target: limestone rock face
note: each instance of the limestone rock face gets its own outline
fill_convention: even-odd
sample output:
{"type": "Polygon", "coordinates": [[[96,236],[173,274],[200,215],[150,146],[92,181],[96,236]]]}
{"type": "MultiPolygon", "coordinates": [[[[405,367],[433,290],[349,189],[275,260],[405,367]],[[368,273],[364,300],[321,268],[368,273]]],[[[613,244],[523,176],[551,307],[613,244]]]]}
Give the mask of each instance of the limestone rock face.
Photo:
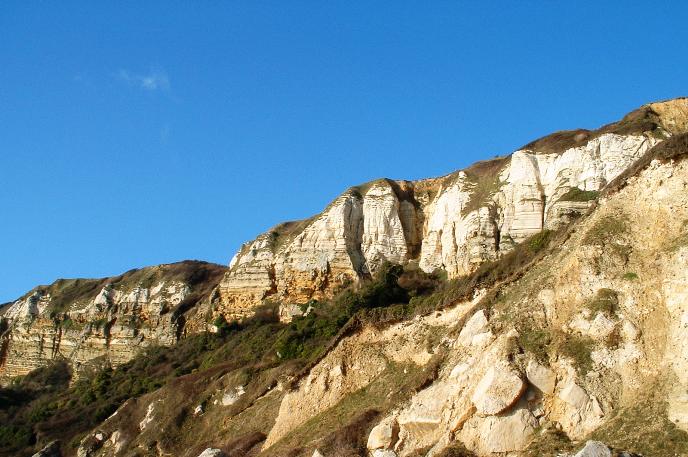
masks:
{"type": "Polygon", "coordinates": [[[118,365],[129,360],[142,348],[153,344],[170,345],[177,341],[183,322],[183,303],[191,306],[212,288],[224,271],[223,267],[202,262],[184,262],[132,271],[117,277],[93,280],[88,279],[60,280],[49,286],[40,286],[5,308],[1,317],[8,327],[0,338],[0,352],[5,356],[0,358],[0,380],[6,380],[12,377],[25,374],[55,359],[67,359],[77,369],[90,363],[106,363],[118,365]]]}
{"type": "Polygon", "coordinates": [[[483,162],[443,177],[414,181],[379,180],[347,190],[318,215],[308,220],[281,224],[242,247],[230,263],[230,269],[221,282],[214,312],[233,318],[250,315],[255,306],[266,300],[295,303],[328,297],[344,286],[373,274],[383,261],[402,263],[416,261],[427,273],[441,267],[451,278],[470,272],[483,262],[496,259],[519,242],[544,229],[554,229],[580,215],[589,208],[597,193],[653,146],[674,134],[687,131],[685,99],[644,106],[619,122],[595,131],[560,132],[532,143],[506,156],[483,162]]]}

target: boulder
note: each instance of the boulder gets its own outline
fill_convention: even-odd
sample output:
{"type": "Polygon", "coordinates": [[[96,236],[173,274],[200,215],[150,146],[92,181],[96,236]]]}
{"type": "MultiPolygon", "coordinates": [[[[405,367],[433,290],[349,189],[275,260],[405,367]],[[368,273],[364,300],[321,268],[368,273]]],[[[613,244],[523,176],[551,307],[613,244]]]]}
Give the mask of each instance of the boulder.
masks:
{"type": "Polygon", "coordinates": [[[601,442],[597,441],[587,441],[585,446],[574,457],[612,457],[612,453],[608,446],[601,442]]]}
{"type": "Polygon", "coordinates": [[[468,346],[472,344],[474,337],[489,332],[488,321],[484,310],[477,310],[465,324],[460,333],[458,339],[458,343],[464,346],[468,346]]]}
{"type": "Polygon", "coordinates": [[[526,375],[529,382],[545,394],[552,394],[554,391],[556,379],[555,373],[550,369],[532,360],[528,362],[526,369],[526,375]]]}
{"type": "Polygon", "coordinates": [[[527,408],[519,408],[502,415],[483,417],[475,416],[468,421],[461,432],[461,441],[481,455],[496,453],[505,453],[521,451],[527,447],[538,424],[537,420],[527,408]]]}
{"type": "Polygon", "coordinates": [[[391,417],[384,420],[373,428],[370,433],[367,443],[367,448],[371,450],[378,449],[388,449],[392,448],[398,439],[399,427],[395,417],[391,417]]]}
{"type": "Polygon", "coordinates": [[[523,393],[526,387],[526,385],[516,371],[507,362],[500,362],[489,368],[477,385],[471,397],[471,400],[480,414],[485,415],[493,415],[501,413],[516,403],[523,393]]]}
{"type": "Polygon", "coordinates": [[[561,399],[570,405],[579,410],[581,410],[585,408],[590,398],[584,389],[579,386],[572,381],[569,382],[561,391],[558,396],[561,399]]]}

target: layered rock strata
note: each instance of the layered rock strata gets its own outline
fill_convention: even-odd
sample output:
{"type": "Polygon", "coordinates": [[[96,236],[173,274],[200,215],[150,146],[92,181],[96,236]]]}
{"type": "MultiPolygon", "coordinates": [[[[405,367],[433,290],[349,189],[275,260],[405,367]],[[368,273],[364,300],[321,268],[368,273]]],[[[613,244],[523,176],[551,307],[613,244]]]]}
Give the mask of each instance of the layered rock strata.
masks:
{"type": "Polygon", "coordinates": [[[129,360],[142,348],[151,345],[170,345],[177,341],[184,323],[184,314],[209,293],[226,269],[214,264],[187,261],[176,264],[163,265],[131,271],[115,278],[59,280],[49,286],[39,286],[0,311],[4,329],[0,338],[0,379],[6,380],[12,377],[25,374],[55,359],[66,358],[77,368],[96,362],[118,365],[129,360]]]}
{"type": "Polygon", "coordinates": [[[229,270],[219,285],[216,311],[234,318],[249,315],[255,306],[266,300],[299,303],[330,296],[340,288],[370,275],[385,261],[400,263],[416,261],[425,272],[443,268],[451,278],[467,273],[486,260],[493,260],[527,237],[544,229],[553,229],[585,212],[600,190],[657,143],[686,130],[688,102],[685,98],[647,105],[627,115],[623,120],[594,131],[582,130],[559,132],[529,144],[507,156],[479,163],[444,177],[417,181],[398,181],[383,179],[349,189],[336,199],[320,214],[307,220],[282,224],[244,245],[231,261],[229,270]]]}

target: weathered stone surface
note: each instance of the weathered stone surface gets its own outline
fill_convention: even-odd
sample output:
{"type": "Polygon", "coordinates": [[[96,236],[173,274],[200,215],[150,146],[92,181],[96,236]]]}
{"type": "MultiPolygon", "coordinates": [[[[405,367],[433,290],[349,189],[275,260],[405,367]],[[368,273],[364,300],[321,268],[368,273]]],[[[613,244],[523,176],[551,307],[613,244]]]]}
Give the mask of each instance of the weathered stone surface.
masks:
{"type": "MultiPolygon", "coordinates": [[[[484,310],[479,310],[466,322],[459,335],[457,342],[464,346],[468,346],[474,343],[474,339],[489,332],[488,321],[484,310]]],[[[480,338],[476,339],[478,342],[480,338]]]]}
{"type": "Polygon", "coordinates": [[[585,446],[579,452],[575,454],[575,457],[611,457],[612,453],[608,446],[601,442],[597,441],[587,441],[585,446]]]}
{"type": "Polygon", "coordinates": [[[176,342],[180,334],[180,315],[174,311],[184,300],[191,299],[191,306],[202,297],[202,293],[192,298],[193,293],[208,291],[218,282],[226,268],[203,262],[189,261],[134,270],[117,277],[98,279],[59,280],[49,286],[40,286],[2,310],[2,316],[9,324],[8,330],[0,339],[0,351],[6,355],[0,362],[0,380],[6,380],[12,377],[25,374],[56,359],[68,359],[79,373],[79,368],[95,360],[116,366],[128,361],[143,348],[154,344],[170,345],[176,342]],[[207,277],[207,283],[193,279],[207,277]]]}
{"type": "Polygon", "coordinates": [[[471,400],[480,414],[489,415],[499,414],[515,404],[524,391],[526,386],[520,376],[511,366],[504,362],[501,362],[489,368],[477,385],[471,397],[471,400]]]}
{"type": "Polygon", "coordinates": [[[465,425],[460,438],[481,455],[520,451],[526,448],[538,424],[531,412],[524,408],[518,408],[504,415],[484,417],[474,417],[465,425]]]}
{"type": "Polygon", "coordinates": [[[559,393],[558,396],[567,403],[577,409],[581,410],[585,408],[590,398],[584,389],[579,386],[574,382],[571,379],[563,388],[559,393]]]}
{"type": "MultiPolygon", "coordinates": [[[[247,316],[257,304],[267,299],[292,303],[302,303],[331,295],[344,285],[368,276],[384,261],[403,263],[414,259],[425,272],[443,268],[451,278],[472,271],[482,262],[495,259],[521,241],[545,228],[553,230],[589,209],[590,201],[569,200],[569,190],[598,191],[663,138],[645,132],[617,133],[602,131],[598,134],[588,132],[570,146],[554,152],[540,149],[537,142],[504,157],[484,162],[440,178],[415,181],[380,180],[349,189],[329,205],[322,213],[311,219],[283,224],[245,244],[234,257],[219,290],[218,312],[235,317],[247,316]]],[[[676,123],[677,129],[663,128],[667,135],[683,127],[679,108],[665,107],[667,125],[676,123]]]]}
{"type": "Polygon", "coordinates": [[[378,449],[391,449],[398,439],[399,427],[395,417],[390,417],[381,422],[372,429],[369,435],[367,443],[367,448],[371,450],[378,449]]]}
{"type": "Polygon", "coordinates": [[[528,381],[545,394],[552,394],[554,391],[556,380],[556,374],[550,369],[540,364],[533,360],[530,360],[527,365],[526,370],[526,374],[528,381]]]}
{"type": "Polygon", "coordinates": [[[211,448],[207,448],[197,457],[226,457],[227,455],[225,452],[219,449],[211,448]]]}
{"type": "Polygon", "coordinates": [[[394,451],[387,449],[377,449],[372,452],[372,456],[375,457],[397,457],[397,455],[394,451]]]}

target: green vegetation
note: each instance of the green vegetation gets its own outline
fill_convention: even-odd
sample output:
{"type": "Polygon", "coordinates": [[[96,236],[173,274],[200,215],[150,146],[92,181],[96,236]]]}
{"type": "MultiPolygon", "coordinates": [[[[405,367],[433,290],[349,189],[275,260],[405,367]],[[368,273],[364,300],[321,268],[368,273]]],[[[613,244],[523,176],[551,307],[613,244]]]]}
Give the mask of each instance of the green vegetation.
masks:
{"type": "Polygon", "coordinates": [[[585,336],[566,334],[559,332],[555,335],[553,352],[567,358],[572,359],[577,370],[584,375],[588,373],[593,368],[593,361],[591,355],[594,345],[594,339],[585,336]]]}
{"type": "Polygon", "coordinates": [[[566,451],[573,451],[573,445],[567,435],[562,431],[557,430],[556,428],[544,429],[541,428],[535,432],[533,441],[529,444],[524,453],[525,456],[530,457],[555,456],[563,454],[566,451]]]}
{"type": "Polygon", "coordinates": [[[478,162],[465,170],[467,181],[471,194],[470,198],[466,205],[462,210],[462,215],[466,215],[488,204],[491,198],[499,189],[501,185],[499,178],[499,172],[506,162],[505,157],[501,157],[491,160],[478,162]]]}
{"type": "Polygon", "coordinates": [[[472,274],[453,279],[445,283],[432,294],[414,297],[410,301],[409,315],[421,312],[429,312],[433,310],[442,308],[456,302],[472,298],[474,291],[478,289],[488,287],[499,282],[503,282],[517,275],[550,245],[557,232],[545,230],[533,235],[497,260],[484,263],[472,274]]]}
{"type": "Polygon", "coordinates": [[[313,217],[307,219],[296,221],[290,221],[278,224],[278,225],[271,228],[268,234],[270,238],[270,247],[272,252],[276,252],[279,248],[293,239],[305,229],[314,219],[313,217]]]}
{"type": "Polygon", "coordinates": [[[633,281],[638,279],[639,277],[637,273],[633,272],[627,272],[623,275],[623,279],[626,280],[633,281]]]}
{"type": "Polygon", "coordinates": [[[632,249],[627,245],[623,243],[623,237],[628,231],[628,222],[625,217],[605,216],[597,221],[589,231],[585,235],[583,239],[583,245],[598,246],[605,248],[608,252],[613,253],[627,261],[632,249]]]}
{"type": "Polygon", "coordinates": [[[618,409],[613,412],[613,416],[609,419],[590,435],[589,439],[599,440],[611,444],[617,448],[647,456],[679,456],[688,455],[688,433],[680,429],[666,417],[667,403],[662,380],[658,380],[657,384],[645,386],[639,390],[640,394],[631,407],[618,409]]]}
{"type": "Polygon", "coordinates": [[[527,322],[521,321],[515,326],[519,334],[518,339],[519,346],[525,351],[531,354],[541,363],[549,364],[549,357],[548,351],[552,340],[552,335],[545,329],[534,326],[532,322],[527,322]]]}
{"type": "Polygon", "coordinates": [[[585,202],[595,200],[599,197],[599,191],[586,191],[576,187],[571,187],[565,194],[560,197],[559,201],[585,202]]]}
{"type": "MultiPolygon", "coordinates": [[[[442,271],[427,274],[415,266],[382,265],[371,280],[345,290],[332,300],[309,302],[312,310],[307,316],[297,317],[287,326],[277,320],[277,304],[267,304],[257,309],[253,318],[240,322],[227,322],[223,316],[213,320],[219,332],[189,336],[172,347],[150,347],[129,362],[114,369],[108,367],[85,373],[69,387],[69,372],[63,370],[59,381],[44,375],[40,383],[42,369],[25,378],[9,389],[0,389],[0,454],[29,455],[48,441],[59,438],[62,442],[77,445],[84,433],[109,416],[128,399],[134,398],[189,377],[195,379],[205,373],[220,373],[237,372],[248,384],[246,398],[255,398],[273,388],[279,375],[296,376],[314,363],[339,339],[364,323],[381,325],[437,310],[458,301],[471,298],[476,288],[485,287],[514,278],[550,244],[554,233],[545,231],[530,238],[497,261],[487,263],[470,275],[448,281],[442,271]]],[[[396,378],[393,383],[382,383],[389,393],[388,386],[405,384],[396,378]]],[[[345,423],[352,424],[355,418],[347,413],[345,423]]],[[[402,376],[397,369],[387,372],[391,376],[402,376]]],[[[174,443],[176,438],[171,435],[164,439],[174,443]]],[[[431,376],[432,372],[424,371],[421,376],[431,376]]],[[[185,424],[183,416],[177,422],[185,424]]]]}
{"type": "Polygon", "coordinates": [[[611,289],[602,288],[598,290],[593,298],[585,303],[586,308],[590,310],[593,317],[598,313],[603,313],[609,316],[614,314],[619,303],[617,292],[611,289]]]}

